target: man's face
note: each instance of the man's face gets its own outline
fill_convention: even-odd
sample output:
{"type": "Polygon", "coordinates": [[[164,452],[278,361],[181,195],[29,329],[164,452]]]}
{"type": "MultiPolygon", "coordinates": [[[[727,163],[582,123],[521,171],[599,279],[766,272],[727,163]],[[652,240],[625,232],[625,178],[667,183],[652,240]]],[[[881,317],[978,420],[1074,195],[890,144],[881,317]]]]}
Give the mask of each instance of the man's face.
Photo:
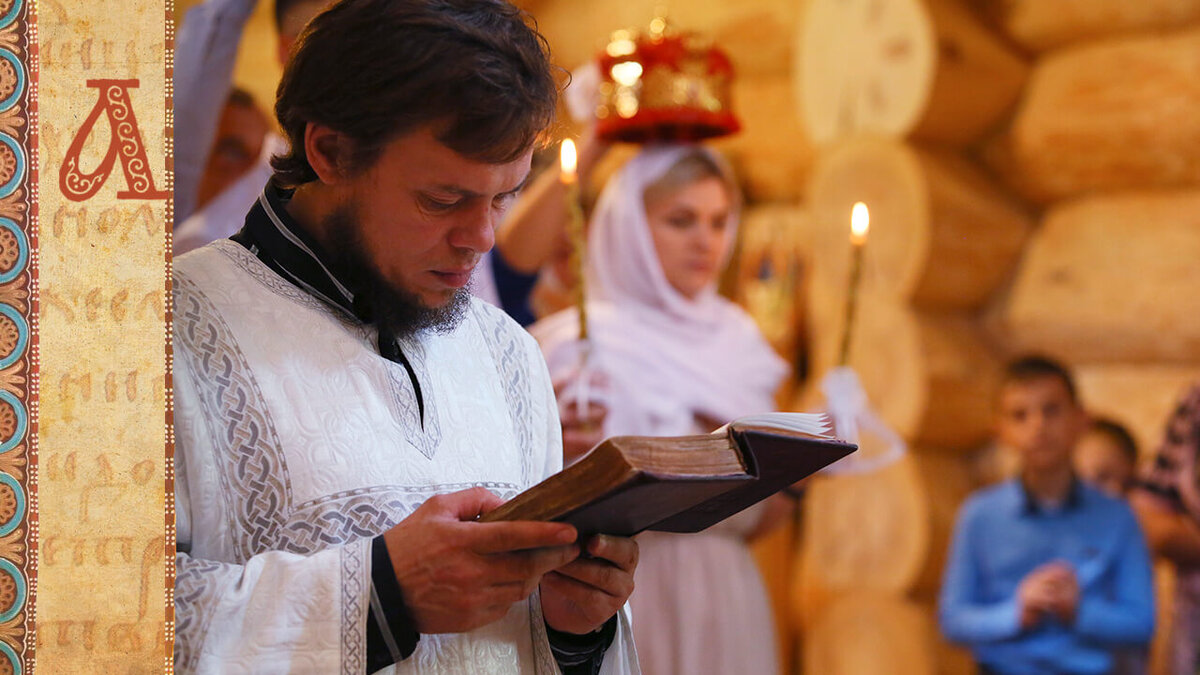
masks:
{"type": "Polygon", "coordinates": [[[1058,469],[1069,465],[1072,450],[1085,425],[1085,414],[1071,398],[1066,386],[1058,377],[1048,376],[1024,381],[1009,382],[1003,386],[999,399],[997,430],[1000,441],[1014,450],[1020,458],[1024,469],[1034,471],[1058,469]]]}
{"type": "Polygon", "coordinates": [[[216,137],[201,178],[198,197],[198,208],[204,206],[255,166],[258,161],[266,135],[269,129],[266,118],[256,107],[233,103],[226,103],[219,124],[216,137]]]}
{"type": "MultiPolygon", "coordinates": [[[[494,243],[494,230],[529,174],[532,148],[511,163],[494,164],[468,159],[436,140],[432,128],[427,126],[389,142],[374,165],[337,185],[341,207],[353,215],[352,225],[364,259],[387,285],[431,310],[446,307],[469,282],[473,268],[494,243]]],[[[327,242],[330,248],[338,247],[337,240],[327,242]]]]}

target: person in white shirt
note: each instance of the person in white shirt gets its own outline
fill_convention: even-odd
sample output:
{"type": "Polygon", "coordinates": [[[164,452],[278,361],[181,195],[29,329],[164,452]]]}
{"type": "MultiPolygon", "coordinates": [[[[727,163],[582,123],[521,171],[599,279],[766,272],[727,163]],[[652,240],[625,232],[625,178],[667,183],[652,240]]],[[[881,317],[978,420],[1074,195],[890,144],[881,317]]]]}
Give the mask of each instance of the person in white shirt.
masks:
{"type": "Polygon", "coordinates": [[[561,468],[560,426],[548,373],[532,338],[507,316],[465,292],[474,266],[494,242],[494,228],[528,175],[534,142],[552,121],[557,91],[543,42],[521,11],[501,0],[342,0],[312,20],[286,67],[274,108],[290,150],[272,161],[275,174],[237,233],[178,258],[173,279],[177,547],[175,667],[180,673],[205,672],[638,674],[627,607],[639,550],[632,539],[601,535],[580,541],[570,524],[537,522],[478,523],[476,518],[561,468]]]}

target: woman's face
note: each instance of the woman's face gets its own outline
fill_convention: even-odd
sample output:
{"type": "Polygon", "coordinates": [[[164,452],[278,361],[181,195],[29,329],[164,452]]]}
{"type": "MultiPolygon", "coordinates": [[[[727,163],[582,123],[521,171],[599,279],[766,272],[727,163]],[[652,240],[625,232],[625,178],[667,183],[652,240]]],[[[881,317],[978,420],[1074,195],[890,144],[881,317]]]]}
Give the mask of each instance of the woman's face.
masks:
{"type": "Polygon", "coordinates": [[[686,297],[693,298],[716,279],[727,248],[726,228],[732,206],[730,195],[724,183],[716,177],[707,177],[693,182],[646,205],[647,218],[660,263],[667,280],[678,291],[686,297]]]}

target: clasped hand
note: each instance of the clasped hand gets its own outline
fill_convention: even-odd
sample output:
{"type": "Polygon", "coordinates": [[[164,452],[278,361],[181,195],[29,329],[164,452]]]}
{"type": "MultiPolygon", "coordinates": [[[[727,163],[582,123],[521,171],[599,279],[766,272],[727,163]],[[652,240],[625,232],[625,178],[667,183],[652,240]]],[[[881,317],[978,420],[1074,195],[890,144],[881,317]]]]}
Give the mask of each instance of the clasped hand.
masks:
{"type": "Polygon", "coordinates": [[[526,521],[479,523],[474,519],[500,505],[504,501],[482,487],[433,497],[383,535],[406,604],[420,633],[466,632],[503,618],[512,604],[527,598],[539,585],[546,624],[562,632],[585,633],[599,628],[625,603],[633,589],[633,574],[637,561],[637,544],[630,538],[596,536],[586,542],[589,558],[581,558],[575,529],[568,524],[526,521]]]}
{"type": "Polygon", "coordinates": [[[1066,562],[1056,561],[1038,567],[1024,578],[1018,588],[1018,599],[1021,610],[1021,624],[1023,628],[1033,627],[1045,614],[1055,616],[1065,623],[1073,623],[1078,606],[1080,589],[1074,570],[1066,562]]]}

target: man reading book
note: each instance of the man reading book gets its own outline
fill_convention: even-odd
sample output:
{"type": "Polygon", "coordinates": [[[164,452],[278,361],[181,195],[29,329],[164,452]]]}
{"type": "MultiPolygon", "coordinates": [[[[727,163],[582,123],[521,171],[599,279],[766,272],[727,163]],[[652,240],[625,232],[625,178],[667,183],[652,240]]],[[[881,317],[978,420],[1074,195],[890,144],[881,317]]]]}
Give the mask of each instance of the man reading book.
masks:
{"type": "Polygon", "coordinates": [[[493,243],[493,229],[529,173],[533,144],[552,119],[557,91],[543,41],[520,10],[500,0],[341,0],[309,22],[292,53],[278,90],[275,112],[291,147],[272,161],[274,176],[236,234],[178,258],[173,279],[177,547],[175,668],[179,673],[544,673],[633,675],[639,671],[626,609],[639,549],[630,538],[603,535],[580,541],[569,524],[524,521],[480,523],[477,517],[562,468],[561,436],[551,381],[535,343],[513,320],[465,292],[473,267],[493,243]]]}
{"type": "Polygon", "coordinates": [[[1072,472],[1071,451],[1087,424],[1069,372],[1058,363],[1039,357],[1026,357],[1008,366],[998,399],[996,427],[999,440],[1017,453],[1020,461],[1019,477],[971,495],[960,511],[941,590],[939,618],[945,637],[969,647],[984,673],[1022,674],[1113,673],[1115,651],[1150,641],[1153,625],[1153,586],[1148,552],[1141,532],[1127,504],[1079,481],[1072,472]]]}

